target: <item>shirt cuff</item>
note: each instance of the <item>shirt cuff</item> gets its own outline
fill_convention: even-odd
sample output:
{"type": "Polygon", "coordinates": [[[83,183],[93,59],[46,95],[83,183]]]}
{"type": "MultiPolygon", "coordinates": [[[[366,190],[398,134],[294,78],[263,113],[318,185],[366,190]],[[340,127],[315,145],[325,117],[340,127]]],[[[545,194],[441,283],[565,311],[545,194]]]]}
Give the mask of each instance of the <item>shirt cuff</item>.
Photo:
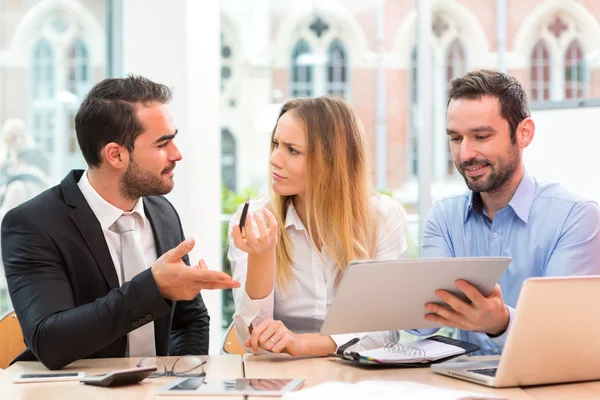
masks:
{"type": "Polygon", "coordinates": [[[440,330],[440,328],[423,328],[421,329],[412,329],[406,330],[404,331],[408,333],[415,336],[427,336],[432,335],[440,330]]]}
{"type": "Polygon", "coordinates": [[[347,350],[360,351],[380,348],[385,346],[386,343],[391,342],[396,343],[399,339],[399,331],[382,331],[378,332],[367,332],[352,334],[342,334],[330,335],[331,339],[336,343],[336,353],[338,348],[355,338],[360,338],[359,342],[349,347],[347,350]]]}
{"type": "Polygon", "coordinates": [[[250,337],[250,332],[249,327],[251,323],[254,328],[264,320],[264,319],[273,317],[274,301],[274,293],[273,289],[268,296],[262,299],[251,299],[246,292],[245,289],[242,289],[240,298],[233,319],[235,330],[242,347],[250,337]]]}
{"type": "Polygon", "coordinates": [[[507,309],[509,313],[509,321],[506,329],[501,335],[493,337],[488,336],[491,341],[499,348],[500,352],[503,348],[505,344],[513,319],[514,321],[515,309],[509,306],[506,306],[507,309]]]}
{"type": "MultiPolygon", "coordinates": [[[[330,335],[330,338],[335,342],[336,346],[336,352],[339,347],[347,343],[353,339],[356,338],[362,339],[366,334],[365,333],[362,333],[358,334],[340,334],[330,335]]],[[[349,349],[352,348],[353,349],[355,347],[351,346],[350,345],[349,349]]]]}

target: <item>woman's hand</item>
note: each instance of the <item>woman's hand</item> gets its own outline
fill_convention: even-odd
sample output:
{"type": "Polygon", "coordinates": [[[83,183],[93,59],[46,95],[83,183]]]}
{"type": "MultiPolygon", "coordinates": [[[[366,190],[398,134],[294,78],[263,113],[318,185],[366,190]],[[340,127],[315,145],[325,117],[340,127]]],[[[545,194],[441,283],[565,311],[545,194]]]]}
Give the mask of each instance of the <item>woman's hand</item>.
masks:
{"type": "Polygon", "coordinates": [[[234,225],[232,232],[234,243],[237,248],[251,255],[260,256],[274,252],[277,241],[277,221],[271,212],[265,208],[260,211],[247,214],[245,227],[241,231],[239,225],[234,225]],[[260,215],[261,211],[268,221],[268,226],[260,215]],[[253,228],[253,220],[258,228],[258,235],[253,228]]]}
{"type": "Polygon", "coordinates": [[[286,353],[295,356],[303,354],[301,336],[295,334],[288,329],[281,321],[269,318],[264,320],[256,327],[252,331],[251,337],[244,343],[245,347],[251,347],[254,353],[258,353],[259,348],[275,353],[286,353]]]}

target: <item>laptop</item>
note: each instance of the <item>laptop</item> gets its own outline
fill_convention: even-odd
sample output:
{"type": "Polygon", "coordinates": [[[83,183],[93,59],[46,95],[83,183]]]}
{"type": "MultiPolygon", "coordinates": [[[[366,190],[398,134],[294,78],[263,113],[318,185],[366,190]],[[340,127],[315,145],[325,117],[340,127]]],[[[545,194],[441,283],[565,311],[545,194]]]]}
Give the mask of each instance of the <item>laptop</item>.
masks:
{"type": "Polygon", "coordinates": [[[488,295],[503,275],[511,261],[510,257],[473,257],[469,258],[449,258],[437,259],[431,258],[370,261],[354,261],[349,264],[338,286],[335,297],[320,330],[321,335],[441,327],[440,324],[425,319],[426,312],[424,305],[429,302],[442,303],[434,294],[439,289],[446,289],[461,298],[465,298],[463,293],[455,287],[455,280],[462,279],[468,281],[480,290],[484,295],[488,295]]]}
{"type": "Polygon", "coordinates": [[[451,361],[431,366],[433,370],[438,373],[492,387],[510,387],[594,380],[600,380],[600,313],[597,308],[597,300],[600,293],[600,275],[586,277],[562,277],[530,278],[524,282],[516,308],[516,315],[509,331],[503,352],[499,359],[487,361],[451,361]]]}

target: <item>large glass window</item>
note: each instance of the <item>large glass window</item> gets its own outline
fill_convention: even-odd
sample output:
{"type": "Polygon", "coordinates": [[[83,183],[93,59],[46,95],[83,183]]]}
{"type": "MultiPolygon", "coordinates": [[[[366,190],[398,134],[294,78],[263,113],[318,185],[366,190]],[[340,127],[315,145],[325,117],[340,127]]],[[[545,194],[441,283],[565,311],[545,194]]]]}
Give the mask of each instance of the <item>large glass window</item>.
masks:
{"type": "Polygon", "coordinates": [[[306,40],[302,39],[296,44],[292,56],[291,87],[290,93],[292,97],[297,97],[314,96],[314,67],[311,63],[311,58],[312,52],[306,40]]]}
{"type": "Polygon", "coordinates": [[[32,136],[36,143],[48,152],[53,152],[54,128],[55,128],[53,107],[55,90],[55,60],[52,47],[48,40],[41,38],[34,45],[31,63],[31,87],[32,101],[31,108],[32,136]]]}
{"type": "MultiPolygon", "coordinates": [[[[451,80],[464,75],[467,71],[465,52],[463,44],[459,39],[454,39],[448,47],[446,54],[446,80],[448,86],[451,80]]],[[[457,174],[452,153],[448,144],[447,152],[446,173],[449,176],[453,176],[457,174]]]]}
{"type": "Polygon", "coordinates": [[[336,40],[330,45],[328,50],[327,71],[327,94],[344,98],[347,91],[347,58],[345,49],[339,40],[336,40]]]}
{"type": "Polygon", "coordinates": [[[585,94],[584,91],[587,81],[583,51],[578,41],[574,40],[567,49],[565,56],[565,72],[564,76],[565,80],[565,99],[572,99],[583,98],[585,94]]]}
{"type": "Polygon", "coordinates": [[[550,56],[546,44],[540,39],[534,47],[531,56],[530,80],[531,84],[531,101],[545,101],[550,100],[551,94],[552,77],[550,56]]]}
{"type": "Polygon", "coordinates": [[[235,139],[230,130],[224,127],[221,131],[221,175],[224,186],[231,191],[235,192],[237,188],[236,181],[236,146],[235,139]]]}
{"type": "MultiPolygon", "coordinates": [[[[0,221],[7,211],[57,183],[72,168],[85,166],[78,147],[74,126],[74,117],[82,99],[93,85],[104,77],[106,61],[103,43],[107,36],[105,25],[106,18],[104,0],[85,1],[81,0],[58,1],[54,2],[38,0],[24,2],[0,0],[0,25],[2,29],[0,78],[0,221]]],[[[11,307],[3,269],[0,261],[0,316],[11,307]]]]}

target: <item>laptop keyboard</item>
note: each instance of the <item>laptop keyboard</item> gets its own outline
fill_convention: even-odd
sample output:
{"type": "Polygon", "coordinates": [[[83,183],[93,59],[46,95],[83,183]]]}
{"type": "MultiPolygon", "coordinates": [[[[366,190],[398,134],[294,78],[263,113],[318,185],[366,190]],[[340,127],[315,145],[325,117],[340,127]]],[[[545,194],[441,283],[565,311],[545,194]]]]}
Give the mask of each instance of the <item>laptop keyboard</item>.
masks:
{"type": "Polygon", "coordinates": [[[497,369],[498,368],[486,368],[482,369],[474,369],[468,370],[468,371],[492,377],[495,377],[497,369]]]}

